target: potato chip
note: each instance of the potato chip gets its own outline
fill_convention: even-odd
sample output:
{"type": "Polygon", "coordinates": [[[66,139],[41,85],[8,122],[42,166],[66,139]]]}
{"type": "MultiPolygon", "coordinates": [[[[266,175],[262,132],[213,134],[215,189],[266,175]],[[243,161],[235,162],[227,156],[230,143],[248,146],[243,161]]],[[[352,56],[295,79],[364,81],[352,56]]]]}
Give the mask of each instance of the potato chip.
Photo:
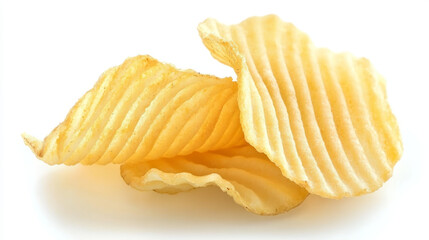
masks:
{"type": "Polygon", "coordinates": [[[65,120],[47,136],[43,142],[23,133],[23,136],[26,143],[38,157],[49,164],[60,164],[73,165],[78,163],[93,164],[122,163],[128,161],[137,161],[155,159],[180,155],[239,146],[244,144],[244,137],[240,126],[237,102],[237,85],[229,78],[220,79],[212,76],[198,74],[191,70],[180,71],[169,65],[161,63],[148,56],[137,56],[126,60],[122,65],[107,70],[100,78],[94,87],[81,98],[71,110],[65,120]]]}
{"type": "Polygon", "coordinates": [[[234,201],[251,212],[264,215],[271,215],[278,214],[296,207],[305,199],[308,194],[305,190],[284,177],[276,166],[263,154],[258,153],[252,146],[247,146],[204,153],[196,153],[186,156],[180,156],[169,159],[162,159],[137,163],[126,163],[121,166],[121,173],[126,183],[137,189],[146,191],[151,190],[164,193],[175,193],[201,187],[215,185],[232,197],[234,201]]]}
{"type": "Polygon", "coordinates": [[[284,175],[310,192],[329,198],[340,198],[376,191],[391,175],[395,164],[400,157],[403,149],[397,123],[388,105],[384,80],[374,69],[367,59],[358,58],[346,53],[334,53],[326,49],[316,48],[307,35],[290,23],[286,23],[276,16],[270,15],[263,17],[252,17],[236,25],[227,26],[209,18],[199,25],[198,29],[203,42],[217,60],[234,68],[238,77],[238,102],[241,113],[241,122],[246,140],[259,151],[265,153],[281,170],[284,175]]]}

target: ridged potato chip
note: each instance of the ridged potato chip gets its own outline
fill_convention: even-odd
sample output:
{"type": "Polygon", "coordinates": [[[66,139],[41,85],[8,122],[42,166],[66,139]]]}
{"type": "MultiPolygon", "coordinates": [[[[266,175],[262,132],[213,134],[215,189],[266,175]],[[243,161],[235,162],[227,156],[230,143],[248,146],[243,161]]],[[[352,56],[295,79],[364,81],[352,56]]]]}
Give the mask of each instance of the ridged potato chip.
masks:
{"type": "Polygon", "coordinates": [[[251,212],[264,215],[271,215],[278,214],[296,207],[305,199],[308,194],[305,190],[283,176],[278,168],[263,154],[259,153],[250,145],[246,146],[204,153],[196,153],[186,156],[135,163],[128,163],[121,165],[121,173],[126,183],[139,190],[152,190],[165,193],[175,193],[201,187],[215,185],[232,197],[234,201],[251,212]]]}
{"type": "Polygon", "coordinates": [[[239,114],[237,104],[237,87],[230,77],[222,79],[207,75],[203,75],[191,70],[180,71],[170,65],[161,63],[148,56],[137,56],[126,60],[122,65],[110,69],[103,73],[96,85],[81,98],[70,111],[65,120],[48,135],[43,142],[23,133],[24,142],[33,150],[37,157],[49,164],[60,164],[73,165],[79,163],[87,165],[92,164],[123,163],[130,161],[138,161],[185,155],[195,152],[201,152],[239,146],[245,143],[239,120],[239,114]]]}
{"type": "Polygon", "coordinates": [[[252,17],[236,25],[227,26],[209,18],[199,25],[198,29],[203,42],[217,60],[234,68],[238,77],[238,99],[241,116],[241,124],[247,141],[259,151],[265,153],[281,170],[284,175],[310,192],[327,198],[339,198],[358,195],[376,190],[391,176],[394,166],[400,157],[403,150],[397,122],[388,105],[384,79],[374,69],[368,60],[345,53],[334,53],[326,49],[316,48],[308,36],[289,23],[284,22],[276,16],[271,15],[263,17],[252,17]]]}

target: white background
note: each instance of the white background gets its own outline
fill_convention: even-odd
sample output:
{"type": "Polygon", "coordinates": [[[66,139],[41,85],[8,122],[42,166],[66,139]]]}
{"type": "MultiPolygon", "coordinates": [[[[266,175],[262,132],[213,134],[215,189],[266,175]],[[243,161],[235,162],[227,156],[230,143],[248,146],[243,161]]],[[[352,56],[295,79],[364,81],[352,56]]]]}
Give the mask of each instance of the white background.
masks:
{"type": "Polygon", "coordinates": [[[322,1],[309,2],[305,1],[182,1],[119,1],[115,2],[71,1],[38,1],[10,1],[1,3],[0,136],[0,193],[0,239],[25,239],[42,237],[46,239],[185,239],[241,238],[246,239],[381,239],[405,239],[428,238],[429,188],[428,140],[429,32],[429,7],[422,1],[385,2],[357,1],[353,3],[322,1]],[[350,51],[357,55],[368,57],[387,80],[389,101],[398,119],[406,151],[396,167],[392,178],[376,193],[337,201],[311,196],[299,207],[287,213],[272,217],[262,217],[247,212],[216,188],[200,189],[172,196],[133,190],[122,181],[117,166],[71,167],[59,166],[51,167],[36,159],[19,137],[25,131],[42,139],[62,120],[78,98],[94,84],[101,73],[109,67],[120,64],[126,57],[142,54],[149,54],[162,61],[175,64],[178,68],[191,68],[203,73],[235,77],[233,71],[212,58],[201,42],[196,29],[198,23],[211,16],[225,23],[236,23],[253,15],[275,13],[310,34],[316,45],[330,48],[336,51],[350,51]]]}

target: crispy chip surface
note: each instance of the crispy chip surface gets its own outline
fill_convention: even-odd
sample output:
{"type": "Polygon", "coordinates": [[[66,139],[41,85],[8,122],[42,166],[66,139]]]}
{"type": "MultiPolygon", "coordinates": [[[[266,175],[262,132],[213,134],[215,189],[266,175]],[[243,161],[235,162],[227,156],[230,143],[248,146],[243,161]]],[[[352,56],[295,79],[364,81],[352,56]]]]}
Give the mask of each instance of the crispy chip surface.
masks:
{"type": "Polygon", "coordinates": [[[148,56],[137,56],[126,60],[122,65],[110,69],[103,73],[96,85],[81,98],[71,110],[65,120],[47,136],[43,142],[23,133],[24,142],[33,150],[37,157],[50,164],[60,164],[73,165],[78,163],[91,164],[122,163],[128,161],[138,161],[186,155],[196,151],[201,152],[243,145],[244,137],[240,126],[237,102],[237,85],[229,78],[220,79],[212,76],[203,75],[191,70],[180,71],[168,64],[164,64],[148,56]]]}
{"type": "Polygon", "coordinates": [[[121,165],[121,173],[126,183],[139,190],[152,190],[165,193],[174,193],[189,190],[195,188],[213,185],[217,186],[233,198],[235,202],[252,212],[265,215],[272,215],[281,213],[297,206],[305,199],[308,194],[305,190],[283,176],[278,168],[263,154],[259,153],[251,146],[245,146],[204,153],[196,153],[186,156],[180,156],[168,159],[161,159],[136,163],[128,163],[121,165]]]}
{"type": "Polygon", "coordinates": [[[209,18],[199,25],[198,29],[203,42],[217,60],[234,68],[238,77],[238,100],[241,113],[241,122],[246,140],[259,151],[265,153],[281,170],[286,177],[306,188],[309,192],[330,198],[338,198],[371,192],[379,188],[391,175],[395,164],[402,154],[402,145],[398,127],[387,101],[384,79],[378,74],[366,59],[358,58],[346,53],[334,53],[326,49],[316,48],[307,35],[290,23],[286,23],[276,16],[271,15],[263,17],[252,17],[236,25],[227,26],[209,18]]]}

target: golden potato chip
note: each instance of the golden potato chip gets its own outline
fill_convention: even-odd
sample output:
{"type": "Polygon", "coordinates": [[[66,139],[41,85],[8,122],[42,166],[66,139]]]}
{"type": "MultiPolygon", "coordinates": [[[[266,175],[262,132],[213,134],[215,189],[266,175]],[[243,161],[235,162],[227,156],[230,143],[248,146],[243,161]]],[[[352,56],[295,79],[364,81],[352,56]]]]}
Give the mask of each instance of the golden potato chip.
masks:
{"type": "Polygon", "coordinates": [[[305,190],[284,177],[276,166],[263,154],[259,153],[250,145],[246,146],[204,153],[196,153],[186,156],[180,156],[169,159],[162,159],[137,163],[126,163],[121,166],[121,173],[126,183],[139,190],[152,190],[165,193],[175,193],[189,190],[194,188],[215,185],[232,197],[236,203],[257,214],[268,215],[278,214],[295,207],[303,201],[308,194],[305,190]]]}
{"type": "Polygon", "coordinates": [[[237,85],[229,78],[220,79],[212,76],[198,74],[192,70],[180,71],[167,64],[163,64],[148,56],[137,56],[126,60],[122,65],[107,70],[100,78],[96,85],[81,98],[71,110],[65,120],[47,136],[43,142],[23,133],[23,136],[26,143],[38,157],[49,164],[62,164],[71,165],[79,163],[90,164],[122,163],[128,161],[135,161],[155,159],[180,155],[186,155],[196,151],[201,152],[237,146],[244,144],[244,137],[240,126],[237,102],[237,85]]]}
{"type": "Polygon", "coordinates": [[[330,198],[338,198],[371,192],[379,188],[391,175],[395,164],[400,157],[403,149],[398,127],[387,101],[384,79],[377,73],[366,59],[358,58],[346,53],[337,54],[325,49],[316,48],[307,35],[290,23],[286,23],[276,16],[271,15],[263,17],[252,17],[236,25],[227,26],[209,18],[199,25],[198,29],[203,42],[217,60],[234,68],[238,77],[238,100],[241,113],[241,122],[246,140],[259,151],[265,153],[281,170],[284,175],[296,183],[306,188],[309,192],[330,198]]]}

